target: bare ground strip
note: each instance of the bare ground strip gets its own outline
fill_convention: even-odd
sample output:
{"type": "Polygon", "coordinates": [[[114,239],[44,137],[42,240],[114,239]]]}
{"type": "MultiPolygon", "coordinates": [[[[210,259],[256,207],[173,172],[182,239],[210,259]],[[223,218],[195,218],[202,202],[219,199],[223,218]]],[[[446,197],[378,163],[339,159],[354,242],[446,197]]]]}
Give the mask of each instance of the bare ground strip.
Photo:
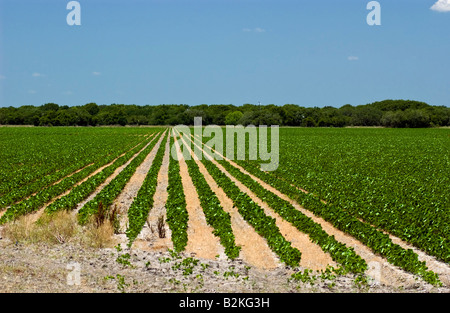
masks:
{"type": "Polygon", "coordinates": [[[175,136],[175,144],[179,161],[181,178],[186,200],[186,208],[189,217],[187,230],[188,240],[186,248],[186,252],[194,253],[196,257],[211,259],[215,259],[218,254],[221,257],[225,258],[224,248],[221,245],[218,238],[213,235],[213,228],[207,224],[198,196],[197,192],[190,176],[189,175],[187,165],[183,158],[178,142],[175,136]]]}
{"type": "Polygon", "coordinates": [[[153,200],[153,207],[150,209],[147,221],[137,238],[133,243],[133,248],[150,251],[165,251],[168,249],[173,249],[173,245],[171,239],[171,232],[166,222],[166,207],[165,207],[168,195],[167,189],[168,185],[168,172],[170,152],[170,132],[165,144],[165,149],[161,167],[158,173],[157,184],[153,200]]]}
{"type": "Polygon", "coordinates": [[[119,233],[124,233],[128,227],[128,210],[142,185],[151,166],[160,146],[163,139],[165,133],[163,133],[153,148],[141,164],[137,167],[135,172],[127,183],[124,188],[119,195],[114,201],[111,207],[117,210],[120,226],[119,233]]]}
{"type": "Polygon", "coordinates": [[[154,138],[150,141],[139,151],[135,154],[124,164],[116,169],[112,175],[110,176],[99,186],[97,188],[90,196],[83,201],[79,203],[77,207],[74,211],[74,214],[77,214],[80,209],[87,203],[90,201],[106,186],[118,175],[119,175],[121,171],[125,169],[132,160],[147,147],[156,139],[155,135],[154,138]]]}
{"type": "MultiPolygon", "coordinates": [[[[261,269],[274,269],[281,265],[277,256],[268,246],[265,239],[258,234],[256,232],[251,225],[246,222],[239,213],[233,202],[217,184],[205,167],[199,160],[195,160],[200,170],[206,181],[219,200],[221,205],[225,212],[229,213],[231,218],[231,226],[235,239],[236,245],[241,246],[240,256],[244,262],[261,269]]],[[[192,156],[194,152],[190,151],[192,156]]]]}
{"type": "Polygon", "coordinates": [[[290,223],[285,220],[270,208],[270,206],[255,195],[251,190],[229,173],[226,170],[226,169],[215,160],[211,159],[212,162],[228,177],[232,180],[241,191],[247,193],[254,202],[264,209],[265,214],[275,219],[278,227],[281,233],[287,240],[291,242],[292,246],[302,252],[302,258],[301,256],[300,266],[315,270],[319,270],[326,269],[327,266],[334,266],[336,265],[329,254],[324,252],[319,246],[311,241],[308,235],[300,231],[290,223]]]}

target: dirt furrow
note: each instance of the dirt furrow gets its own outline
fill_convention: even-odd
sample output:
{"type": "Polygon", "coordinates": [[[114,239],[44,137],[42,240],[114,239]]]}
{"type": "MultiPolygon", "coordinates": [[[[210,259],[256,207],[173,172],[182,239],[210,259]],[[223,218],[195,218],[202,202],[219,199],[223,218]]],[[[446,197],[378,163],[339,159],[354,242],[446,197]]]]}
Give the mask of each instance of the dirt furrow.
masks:
{"type": "Polygon", "coordinates": [[[272,192],[281,198],[289,202],[298,210],[322,226],[323,230],[329,234],[334,236],[336,240],[341,242],[354,249],[356,253],[366,260],[369,266],[368,275],[374,279],[374,281],[393,286],[414,286],[416,283],[416,277],[413,275],[389,263],[382,257],[373,253],[370,248],[369,248],[351,236],[337,229],[330,223],[321,218],[316,216],[311,212],[305,209],[295,201],[291,199],[273,187],[258,178],[245,170],[245,169],[222,155],[220,155],[232,165],[259,183],[264,188],[272,192]]]}
{"type": "Polygon", "coordinates": [[[278,227],[281,233],[287,240],[291,242],[292,246],[296,248],[302,252],[302,258],[301,256],[300,266],[315,270],[325,269],[328,265],[335,266],[335,262],[331,259],[330,255],[326,253],[316,244],[311,241],[308,235],[300,231],[290,223],[285,220],[275,212],[263,201],[259,198],[248,188],[233,176],[225,170],[226,169],[215,160],[211,160],[218,168],[232,180],[241,191],[247,193],[255,203],[264,209],[265,214],[275,219],[278,227]]]}
{"type": "Polygon", "coordinates": [[[158,174],[156,190],[155,192],[153,206],[149,212],[147,222],[144,226],[141,232],[133,243],[133,248],[150,251],[165,251],[168,249],[173,249],[173,245],[171,239],[171,233],[170,229],[166,223],[166,210],[165,206],[168,195],[167,189],[168,185],[168,172],[170,153],[170,136],[168,136],[165,145],[165,149],[162,163],[158,174]]]}
{"type": "MultiPolygon", "coordinates": [[[[414,251],[418,256],[419,260],[426,263],[428,268],[434,272],[437,273],[442,283],[447,286],[450,286],[450,265],[444,262],[438,260],[434,257],[427,254],[423,251],[416,247],[404,241],[400,238],[386,231],[378,229],[389,236],[393,243],[397,244],[406,250],[410,249],[414,251]]],[[[288,183],[293,187],[302,192],[307,194],[310,192],[297,186],[278,176],[277,179],[281,179],[288,183]]],[[[368,223],[362,219],[358,218],[362,223],[368,223]]],[[[326,204],[326,200],[320,199],[320,201],[326,204]]],[[[234,164],[236,167],[240,167],[238,165],[234,164]]],[[[374,224],[370,226],[376,227],[374,224]]]]}
{"type": "MultiPolygon", "coordinates": [[[[61,181],[74,175],[88,167],[96,163],[90,163],[67,175],[52,183],[51,184],[44,187],[42,188],[47,188],[56,185],[61,182],[61,181]]],[[[38,191],[33,193],[20,200],[13,203],[13,204],[1,209],[0,210],[0,219],[4,213],[13,205],[15,205],[23,201],[25,201],[31,198],[36,195],[40,192],[40,190],[38,191]]],[[[58,198],[56,198],[50,202],[50,203],[46,204],[46,206],[55,200],[58,198]]]]}
{"type": "MultiPolygon", "coordinates": [[[[103,170],[105,168],[111,165],[118,159],[123,156],[129,151],[130,151],[140,144],[140,143],[133,147],[129,150],[123,153],[107,164],[102,166],[74,185],[63,193],[53,199],[45,204],[38,210],[29,214],[30,216],[30,222],[33,223],[37,221],[42,215],[47,207],[57,200],[65,196],[71,192],[71,190],[81,184],[87,180],[91,177],[97,174],[103,170]]],[[[93,164],[90,164],[86,166],[69,175],[68,177],[77,173],[82,170],[88,166],[92,165],[93,164]]],[[[6,211],[7,210],[0,212],[0,219],[2,216],[6,211]]],[[[57,183],[61,181],[62,179],[57,182],[57,183]]],[[[38,193],[33,194],[34,195],[38,193]]]]}
{"type": "Polygon", "coordinates": [[[78,204],[76,209],[74,210],[74,214],[78,214],[78,212],[84,205],[90,201],[106,186],[125,168],[127,167],[129,163],[131,163],[134,158],[147,147],[155,140],[156,136],[154,136],[154,138],[150,141],[139,151],[134,155],[124,164],[116,169],[112,175],[110,176],[99,186],[97,188],[90,196],[83,201],[78,204]]]}
{"type": "MultiPolygon", "coordinates": [[[[257,234],[253,227],[246,222],[239,213],[233,202],[217,184],[213,178],[208,172],[205,166],[199,160],[195,160],[200,170],[206,181],[219,200],[221,205],[225,212],[229,213],[231,218],[231,225],[235,239],[236,245],[241,246],[240,257],[245,262],[257,268],[264,269],[273,269],[279,267],[280,263],[276,255],[268,246],[264,238],[257,234]]],[[[194,155],[191,149],[190,152],[193,158],[194,155]]]]}
{"type": "Polygon", "coordinates": [[[399,238],[391,234],[387,233],[393,242],[398,245],[405,249],[411,249],[417,254],[420,261],[424,261],[429,269],[438,274],[440,281],[446,286],[450,286],[450,265],[444,262],[438,260],[434,257],[429,255],[415,247],[405,242],[399,238]]]}
{"type": "Polygon", "coordinates": [[[137,167],[135,172],[125,186],[117,198],[116,198],[111,206],[111,209],[115,209],[118,215],[120,226],[119,233],[124,233],[128,227],[128,210],[142,185],[151,166],[160,146],[164,136],[165,132],[161,136],[158,141],[150,152],[146,157],[142,163],[137,167]]]}
{"type": "Polygon", "coordinates": [[[186,248],[186,252],[195,253],[195,256],[200,258],[213,259],[218,255],[221,257],[226,258],[223,247],[221,245],[218,238],[212,234],[213,228],[207,224],[196,190],[188,171],[187,165],[183,158],[177,139],[175,138],[175,144],[179,161],[181,178],[186,200],[186,208],[189,215],[187,232],[188,236],[188,240],[186,248]]]}

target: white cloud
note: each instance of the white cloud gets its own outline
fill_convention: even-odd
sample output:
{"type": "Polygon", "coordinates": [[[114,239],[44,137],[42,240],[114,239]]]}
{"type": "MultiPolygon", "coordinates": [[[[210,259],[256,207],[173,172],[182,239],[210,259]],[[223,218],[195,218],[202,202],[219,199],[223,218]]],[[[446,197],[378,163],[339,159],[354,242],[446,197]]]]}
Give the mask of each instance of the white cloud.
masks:
{"type": "Polygon", "coordinates": [[[442,12],[450,12],[450,0],[438,0],[430,9],[435,11],[442,12]]]}
{"type": "Polygon", "coordinates": [[[261,27],[257,27],[252,29],[250,28],[243,28],[242,31],[247,32],[255,32],[260,33],[265,32],[265,29],[259,28],[261,27]]]}
{"type": "Polygon", "coordinates": [[[355,61],[359,60],[359,57],[355,56],[348,56],[347,60],[348,59],[350,61],[355,61]]]}
{"type": "Polygon", "coordinates": [[[97,72],[96,71],[92,72],[92,75],[96,76],[100,76],[101,74],[101,72],[97,72]]]}
{"type": "Polygon", "coordinates": [[[73,92],[71,91],[66,91],[62,92],[63,95],[67,95],[68,96],[73,95],[73,92]]]}
{"type": "Polygon", "coordinates": [[[37,93],[36,90],[28,90],[27,93],[32,94],[36,94],[37,93]]]}
{"type": "Polygon", "coordinates": [[[35,73],[32,73],[32,77],[43,77],[46,76],[42,74],[37,72],[33,72],[35,73]]]}

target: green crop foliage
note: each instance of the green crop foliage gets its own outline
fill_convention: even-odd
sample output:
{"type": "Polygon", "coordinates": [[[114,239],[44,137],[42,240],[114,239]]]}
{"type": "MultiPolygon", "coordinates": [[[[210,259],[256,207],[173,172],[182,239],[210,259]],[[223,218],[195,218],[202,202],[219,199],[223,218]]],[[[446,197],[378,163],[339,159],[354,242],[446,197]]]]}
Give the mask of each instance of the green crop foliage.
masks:
{"type": "MultiPolygon", "coordinates": [[[[38,178],[33,182],[17,189],[4,195],[3,200],[8,196],[10,200],[19,194],[22,196],[28,195],[28,198],[13,204],[8,208],[0,220],[0,224],[16,219],[19,216],[38,210],[53,199],[70,189],[97,169],[111,162],[130,147],[138,144],[144,140],[140,135],[133,132],[127,135],[126,131],[121,131],[124,138],[120,137],[116,142],[123,143],[123,146],[117,147],[113,147],[114,141],[110,139],[119,134],[117,131],[112,131],[108,138],[103,130],[92,129],[79,131],[71,129],[62,128],[52,132],[45,131],[41,134],[41,129],[34,130],[37,134],[46,135],[48,140],[53,141],[59,141],[60,154],[71,153],[66,151],[65,145],[69,145],[73,139],[75,147],[83,143],[86,145],[84,149],[77,147],[82,150],[75,155],[72,163],[68,166],[71,174],[67,175],[58,181],[55,181],[62,175],[59,173],[67,173],[66,169],[38,178]],[[99,154],[96,145],[103,147],[103,142],[99,141],[103,141],[111,146],[106,146],[103,154],[99,154]],[[27,194],[37,187],[41,188],[32,195],[27,194]],[[96,154],[95,159],[89,156],[96,154]],[[99,138],[94,137],[98,134],[99,138]],[[61,138],[62,134],[66,137],[61,138]],[[74,172],[73,173],[73,169],[78,169],[74,172]],[[82,159],[86,156],[86,160],[82,159]]],[[[37,151],[32,150],[25,152],[20,152],[16,158],[23,158],[23,161],[28,160],[33,160],[33,157],[29,156],[35,152],[39,154],[46,151],[46,144],[42,142],[41,150],[37,151]]],[[[40,138],[35,138],[31,128],[24,133],[30,136],[26,140],[35,139],[40,143],[40,138]]],[[[54,163],[60,166],[64,165],[63,161],[59,161],[58,157],[55,157],[54,163]]],[[[41,163],[38,172],[45,172],[46,165],[41,163]]],[[[53,150],[49,148],[48,160],[52,160],[53,150]]],[[[15,173],[17,175],[25,168],[19,167],[15,173]]],[[[13,175],[5,171],[1,172],[5,175],[13,175]]],[[[54,168],[55,164],[51,164],[50,168],[54,168]]],[[[55,143],[55,150],[59,146],[55,143]]],[[[25,140],[20,137],[16,140],[25,140]]],[[[47,212],[52,212],[52,209],[48,209],[47,212]]],[[[34,170],[30,167],[29,171],[34,170]]],[[[12,162],[14,158],[8,161],[12,162]]]]}
{"type": "Polygon", "coordinates": [[[143,130],[137,130],[113,128],[73,128],[69,127],[53,128],[4,128],[0,129],[0,180],[0,208],[4,208],[20,201],[32,195],[85,167],[89,168],[85,172],[94,170],[136,145],[144,139],[140,136],[143,130]]]}
{"type": "Polygon", "coordinates": [[[203,159],[202,161],[210,174],[233,202],[242,216],[249,224],[253,226],[256,232],[266,239],[268,245],[280,258],[280,260],[290,266],[298,266],[301,258],[301,252],[291,246],[290,242],[283,237],[278,228],[274,219],[266,215],[263,209],[254,202],[252,200],[246,193],[241,192],[234,182],[218,169],[211,161],[203,159]]]}
{"type": "Polygon", "coordinates": [[[163,160],[165,143],[165,133],[164,136],[161,140],[161,144],[157,152],[150,168],[142,185],[128,211],[129,226],[126,232],[126,234],[129,240],[128,246],[131,246],[134,241],[141,231],[146,221],[153,204],[153,197],[156,190],[158,174],[163,160]]]}
{"type": "Polygon", "coordinates": [[[114,161],[114,163],[105,168],[100,172],[92,176],[85,181],[79,185],[75,187],[66,195],[58,199],[48,206],[47,206],[45,210],[49,215],[60,210],[71,210],[76,208],[78,203],[79,203],[85,199],[96,190],[97,187],[104,182],[107,178],[113,174],[116,169],[126,163],[128,160],[142,149],[144,148],[148,141],[144,141],[133,149],[127,152],[126,154],[114,161]]]}
{"type": "Polygon", "coordinates": [[[135,172],[137,168],[144,160],[156,144],[160,135],[154,136],[154,138],[147,147],[143,150],[113,179],[91,200],[80,209],[78,213],[78,220],[81,225],[85,224],[91,216],[97,212],[100,205],[101,205],[105,208],[109,207],[117,197],[135,172]]]}
{"type": "MultiPolygon", "coordinates": [[[[180,252],[184,250],[187,244],[188,237],[187,233],[188,213],[186,209],[186,203],[180,173],[179,162],[170,157],[169,164],[168,178],[169,182],[167,191],[168,193],[168,198],[166,203],[167,219],[166,219],[172,234],[172,240],[175,252],[180,252]]],[[[174,143],[174,139],[171,135],[170,140],[170,147],[173,147],[174,143]]]]}
{"type": "Polygon", "coordinates": [[[416,253],[411,250],[407,250],[392,242],[388,235],[378,229],[383,229],[411,243],[430,254],[448,262],[450,258],[449,231],[449,207],[448,188],[450,184],[448,172],[450,144],[449,130],[437,129],[420,130],[409,129],[280,129],[280,166],[275,172],[263,172],[258,168],[261,160],[251,161],[236,161],[251,173],[290,197],[306,208],[330,222],[337,228],[351,235],[394,264],[410,272],[420,275],[425,280],[433,284],[440,283],[436,274],[428,270],[424,262],[420,262],[416,253]],[[309,194],[302,193],[299,188],[307,190],[309,194]]]}
{"type": "Polygon", "coordinates": [[[200,171],[198,166],[195,161],[191,159],[186,161],[190,175],[196,188],[199,198],[207,223],[214,228],[214,235],[218,236],[222,245],[224,246],[226,255],[231,259],[233,259],[239,256],[240,247],[236,246],[235,239],[231,226],[231,219],[229,214],[223,210],[219,200],[215,194],[211,189],[200,171]]]}
{"type": "Polygon", "coordinates": [[[258,197],[262,199],[284,219],[291,223],[302,232],[308,234],[311,240],[319,245],[324,251],[329,253],[333,260],[341,264],[347,270],[354,273],[363,273],[367,268],[366,262],[350,248],[339,242],[332,236],[330,236],[323,230],[321,226],[299,211],[294,208],[289,202],[279,197],[273,193],[267,190],[249,176],[245,174],[225,160],[219,161],[225,168],[225,169],[255,193],[258,197]]]}

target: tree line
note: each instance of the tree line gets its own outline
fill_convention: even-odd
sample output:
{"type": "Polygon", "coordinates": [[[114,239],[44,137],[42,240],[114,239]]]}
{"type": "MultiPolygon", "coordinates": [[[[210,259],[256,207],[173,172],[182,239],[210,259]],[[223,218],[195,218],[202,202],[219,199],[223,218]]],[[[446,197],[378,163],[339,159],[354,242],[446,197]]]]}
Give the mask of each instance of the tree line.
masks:
{"type": "Polygon", "coordinates": [[[101,105],[90,103],[80,106],[62,106],[50,102],[40,106],[0,107],[0,125],[64,126],[135,125],[192,125],[195,117],[202,117],[202,125],[269,125],[315,127],[377,126],[401,128],[417,128],[450,126],[450,108],[443,106],[432,106],[424,102],[409,100],[385,100],[363,105],[352,106],[348,104],[338,108],[330,106],[320,107],[304,107],[293,104],[286,104],[282,106],[245,104],[241,106],[226,104],[209,105],[205,104],[192,106],[171,104],[138,106],[121,104],[101,105]]]}

